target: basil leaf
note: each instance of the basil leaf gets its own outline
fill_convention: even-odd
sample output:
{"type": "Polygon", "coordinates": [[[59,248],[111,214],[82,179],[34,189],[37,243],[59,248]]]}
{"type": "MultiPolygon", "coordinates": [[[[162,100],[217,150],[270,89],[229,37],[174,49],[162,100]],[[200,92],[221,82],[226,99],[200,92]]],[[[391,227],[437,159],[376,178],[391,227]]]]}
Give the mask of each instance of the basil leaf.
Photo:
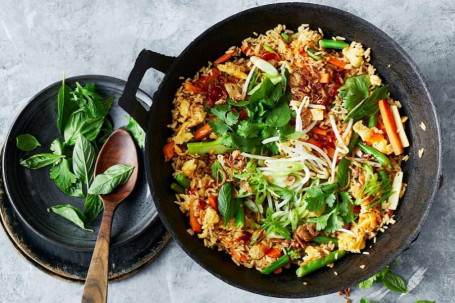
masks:
{"type": "Polygon", "coordinates": [[[48,210],[49,213],[51,211],[59,215],[72,222],[81,228],[88,231],[93,232],[93,230],[88,228],[87,229],[85,225],[86,223],[86,218],[84,214],[78,209],[70,205],[55,205],[57,206],[50,207],[48,210]]]}
{"type": "Polygon", "coordinates": [[[59,131],[61,135],[63,135],[65,127],[70,116],[77,108],[77,104],[76,104],[70,100],[70,93],[73,90],[69,86],[65,84],[65,79],[63,79],[62,86],[58,93],[58,113],[57,126],[59,131]]]}
{"type": "Polygon", "coordinates": [[[35,149],[37,147],[42,145],[38,142],[38,141],[33,135],[27,134],[23,134],[16,137],[16,143],[17,147],[23,151],[31,151],[35,149]]]}
{"type": "Polygon", "coordinates": [[[34,155],[27,159],[20,162],[20,164],[30,169],[38,169],[57,162],[61,160],[60,159],[64,158],[64,156],[60,156],[48,153],[40,153],[42,154],[38,154],[34,155]]]}
{"type": "Polygon", "coordinates": [[[291,111],[287,103],[286,102],[282,102],[282,103],[272,110],[272,111],[267,114],[266,121],[267,125],[273,127],[282,127],[286,125],[290,121],[291,117],[291,111]]]}
{"type": "Polygon", "coordinates": [[[84,198],[84,195],[82,189],[82,182],[75,180],[77,181],[69,186],[70,187],[64,188],[60,187],[59,184],[56,183],[56,184],[60,189],[62,192],[69,196],[81,198],[84,198]]]}
{"type": "Polygon", "coordinates": [[[212,165],[212,175],[215,180],[217,180],[217,183],[221,183],[225,177],[222,173],[224,172],[224,170],[221,164],[217,161],[215,161],[212,165]]]}
{"type": "Polygon", "coordinates": [[[104,206],[102,201],[98,195],[94,195],[88,194],[85,201],[85,205],[84,214],[88,223],[94,221],[103,210],[104,206]]]}
{"type": "Polygon", "coordinates": [[[87,184],[91,183],[93,178],[93,174],[96,158],[96,154],[95,150],[89,141],[82,135],[80,135],[77,140],[74,147],[72,163],[73,163],[73,169],[76,176],[83,182],[87,184]]]}
{"type": "Polygon", "coordinates": [[[134,168],[133,166],[129,166],[121,164],[117,164],[110,167],[103,173],[96,176],[95,179],[88,189],[88,193],[96,195],[97,194],[108,194],[112,192],[116,187],[126,182],[129,178],[134,168]]]}
{"type": "Polygon", "coordinates": [[[218,200],[218,208],[219,212],[223,215],[224,219],[224,225],[227,225],[235,213],[237,206],[236,200],[233,197],[232,188],[232,184],[230,183],[225,183],[221,188],[219,193],[218,200]]]}
{"type": "Polygon", "coordinates": [[[66,189],[70,187],[72,184],[76,182],[76,177],[71,171],[71,166],[70,168],[71,162],[67,159],[63,159],[58,165],[54,166],[50,169],[50,178],[53,179],[57,186],[62,189],[66,189]]]}
{"type": "Polygon", "coordinates": [[[403,278],[395,274],[390,271],[387,271],[381,280],[384,286],[393,291],[403,293],[407,293],[407,288],[406,283],[403,278]]]}
{"type": "Polygon", "coordinates": [[[64,130],[64,134],[65,142],[69,145],[74,145],[78,136],[83,134],[89,141],[93,141],[97,136],[100,131],[104,121],[104,117],[89,117],[83,110],[79,110],[71,115],[64,130]]]}
{"type": "Polygon", "coordinates": [[[340,188],[344,188],[348,185],[349,177],[349,167],[351,163],[352,162],[344,157],[340,160],[340,161],[337,167],[337,182],[340,188]]]}
{"type": "Polygon", "coordinates": [[[274,84],[271,81],[271,80],[266,77],[264,79],[257,90],[250,96],[249,101],[250,103],[258,101],[262,99],[266,99],[272,93],[275,88],[274,84]]]}
{"type": "Polygon", "coordinates": [[[145,139],[146,135],[144,131],[140,125],[132,117],[126,116],[125,117],[129,122],[125,129],[130,132],[130,133],[133,137],[140,148],[144,148],[145,146],[145,139]]]}
{"type": "Polygon", "coordinates": [[[377,112],[379,110],[378,105],[379,100],[386,98],[388,93],[388,89],[387,85],[382,87],[376,87],[370,96],[366,98],[363,102],[360,103],[351,110],[345,119],[346,122],[352,119],[355,121],[362,119],[377,112]]]}

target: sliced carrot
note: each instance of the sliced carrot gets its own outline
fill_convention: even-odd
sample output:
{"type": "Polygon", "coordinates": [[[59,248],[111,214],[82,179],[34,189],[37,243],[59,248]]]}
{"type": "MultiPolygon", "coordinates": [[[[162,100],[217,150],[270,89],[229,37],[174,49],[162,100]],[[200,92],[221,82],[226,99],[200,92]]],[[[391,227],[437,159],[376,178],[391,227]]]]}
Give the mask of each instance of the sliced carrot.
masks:
{"type": "Polygon", "coordinates": [[[216,60],[214,62],[215,64],[219,64],[224,62],[228,60],[233,56],[233,52],[229,52],[231,53],[226,53],[220,57],[216,60]]]}
{"type": "Polygon", "coordinates": [[[283,271],[282,267],[281,267],[277,269],[272,273],[277,274],[278,274],[282,273],[282,269],[283,271]]]}
{"type": "Polygon", "coordinates": [[[322,128],[315,127],[310,131],[312,132],[319,135],[324,136],[328,135],[327,134],[326,130],[320,129],[322,128]]]}
{"type": "Polygon", "coordinates": [[[273,258],[279,258],[281,257],[281,253],[278,249],[274,248],[272,248],[267,251],[266,255],[273,258]]]}
{"type": "Polygon", "coordinates": [[[245,255],[238,253],[233,247],[232,249],[231,247],[230,252],[234,259],[238,261],[239,262],[247,263],[247,259],[245,255]]]}
{"type": "Polygon", "coordinates": [[[396,156],[403,153],[403,147],[400,139],[396,130],[396,127],[393,115],[387,102],[385,99],[379,100],[379,108],[387,135],[392,146],[393,150],[396,156]]]}
{"type": "Polygon", "coordinates": [[[195,93],[200,93],[202,90],[202,88],[193,84],[189,82],[184,82],[186,83],[183,83],[184,88],[188,91],[195,93]]]}
{"type": "Polygon", "coordinates": [[[253,55],[251,47],[247,45],[243,45],[240,47],[242,52],[246,55],[249,56],[253,55]]]}
{"type": "Polygon", "coordinates": [[[190,210],[189,214],[190,218],[190,223],[191,229],[196,233],[200,233],[202,230],[201,225],[198,221],[196,216],[195,218],[193,204],[195,200],[196,199],[191,199],[190,202],[190,210]]]}
{"type": "Polygon", "coordinates": [[[331,147],[327,147],[327,155],[332,159],[334,158],[335,150],[335,149],[331,147]]]}
{"type": "Polygon", "coordinates": [[[327,73],[320,73],[318,74],[319,78],[319,83],[329,83],[330,79],[330,75],[327,73]]]}
{"type": "Polygon", "coordinates": [[[215,196],[209,196],[208,198],[208,202],[211,207],[216,211],[218,211],[217,201],[217,197],[215,196]]]}
{"type": "Polygon", "coordinates": [[[345,69],[346,63],[346,62],[340,60],[332,57],[328,57],[327,62],[342,69],[345,69]]]}
{"type": "Polygon", "coordinates": [[[205,124],[205,125],[196,130],[196,131],[194,134],[194,140],[197,141],[198,141],[210,135],[212,132],[211,128],[209,124],[205,124]]]}
{"type": "Polygon", "coordinates": [[[174,147],[175,145],[174,141],[172,141],[168,143],[163,147],[163,152],[166,158],[169,160],[175,155],[175,151],[174,147]]]}
{"type": "Polygon", "coordinates": [[[321,142],[317,141],[314,139],[311,138],[306,141],[306,142],[314,145],[320,148],[324,147],[323,146],[323,144],[321,142]]]}

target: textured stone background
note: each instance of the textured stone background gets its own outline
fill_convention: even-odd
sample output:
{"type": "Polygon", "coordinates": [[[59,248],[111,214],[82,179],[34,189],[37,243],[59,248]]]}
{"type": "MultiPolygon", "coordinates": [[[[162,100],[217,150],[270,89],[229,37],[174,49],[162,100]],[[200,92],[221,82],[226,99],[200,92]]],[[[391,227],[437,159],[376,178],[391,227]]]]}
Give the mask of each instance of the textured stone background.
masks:
{"type": "MultiPolygon", "coordinates": [[[[103,74],[126,79],[138,52],[144,47],[170,55],[178,55],[188,43],[213,24],[241,10],[276,1],[212,1],[208,0],[126,1],[115,0],[97,1],[83,0],[73,1],[23,1],[1,0],[0,12],[0,142],[3,142],[14,117],[29,98],[49,84],[60,80],[63,69],[68,77],[83,74],[103,74]]],[[[455,217],[454,165],[455,123],[454,88],[455,4],[454,0],[415,1],[396,1],[330,0],[317,2],[343,9],[367,20],[383,30],[400,44],[417,63],[427,80],[439,113],[443,134],[445,183],[439,193],[429,216],[416,243],[399,257],[397,272],[407,280],[410,295],[398,295],[376,285],[369,290],[356,289],[351,296],[356,302],[363,296],[381,302],[413,302],[420,299],[435,300],[439,302],[453,302],[455,297],[454,242],[453,224],[455,217]]],[[[173,241],[157,261],[129,279],[109,285],[109,302],[278,302],[283,300],[263,297],[234,288],[215,278],[192,261],[173,241]]],[[[82,286],[57,280],[37,270],[18,255],[4,235],[0,231],[0,302],[80,302],[82,286]]],[[[142,87],[151,94],[157,87],[162,76],[157,72],[148,72],[142,87]]],[[[310,302],[345,302],[335,294],[318,298],[293,301],[310,302]]]]}

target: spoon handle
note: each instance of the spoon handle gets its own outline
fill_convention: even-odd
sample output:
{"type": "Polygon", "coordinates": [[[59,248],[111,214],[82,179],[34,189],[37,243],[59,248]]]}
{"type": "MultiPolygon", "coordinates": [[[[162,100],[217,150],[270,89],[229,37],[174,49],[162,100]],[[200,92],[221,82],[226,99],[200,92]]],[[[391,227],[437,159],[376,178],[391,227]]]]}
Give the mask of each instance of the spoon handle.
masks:
{"type": "Polygon", "coordinates": [[[111,228],[112,220],[117,204],[113,203],[105,203],[103,217],[90,265],[85,283],[83,295],[82,299],[82,303],[90,303],[107,302],[108,275],[109,247],[111,228]]]}

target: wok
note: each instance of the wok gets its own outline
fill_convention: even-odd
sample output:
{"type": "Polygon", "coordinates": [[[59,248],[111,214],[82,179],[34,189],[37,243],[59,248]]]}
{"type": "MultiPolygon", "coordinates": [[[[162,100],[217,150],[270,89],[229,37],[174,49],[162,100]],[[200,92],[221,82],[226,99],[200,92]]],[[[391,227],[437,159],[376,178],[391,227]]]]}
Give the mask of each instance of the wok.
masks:
{"type": "Polygon", "coordinates": [[[438,120],[432,100],[426,84],[416,65],[397,43],[373,25],[349,13],[333,8],[319,5],[302,3],[288,3],[262,6],[241,12],[226,19],[211,27],[197,38],[177,57],[170,57],[146,50],[141,52],[129,77],[125,91],[118,104],[143,125],[147,133],[145,158],[147,178],[156,207],[163,222],[176,241],[190,257],[215,276],[236,287],[263,295],[293,298],[316,296],[331,293],[351,286],[373,275],[397,257],[414,239],[428,214],[440,177],[441,142],[438,120]],[[257,271],[236,266],[227,254],[204,247],[202,241],[187,233],[188,220],[173,202],[174,195],[170,188],[172,169],[170,164],[165,162],[162,149],[171,133],[166,126],[171,123],[172,100],[182,81],[179,77],[192,77],[199,68],[216,59],[231,46],[240,44],[243,39],[252,36],[253,32],[262,33],[278,24],[286,24],[288,28],[296,30],[304,22],[314,28],[320,27],[327,37],[342,36],[349,41],[357,41],[372,49],[372,62],[395,100],[400,100],[403,106],[402,113],[410,118],[405,126],[412,146],[406,150],[410,157],[403,165],[407,190],[396,212],[396,223],[377,237],[377,242],[367,249],[370,255],[350,254],[338,262],[333,269],[322,269],[302,279],[297,278],[294,270],[285,270],[282,274],[266,276],[257,271]],[[166,74],[153,98],[153,103],[148,113],[134,97],[145,72],[151,67],[166,74]],[[423,148],[425,152],[421,159],[418,155],[418,150],[423,148]],[[426,123],[426,132],[420,128],[420,122],[426,123]]]}

